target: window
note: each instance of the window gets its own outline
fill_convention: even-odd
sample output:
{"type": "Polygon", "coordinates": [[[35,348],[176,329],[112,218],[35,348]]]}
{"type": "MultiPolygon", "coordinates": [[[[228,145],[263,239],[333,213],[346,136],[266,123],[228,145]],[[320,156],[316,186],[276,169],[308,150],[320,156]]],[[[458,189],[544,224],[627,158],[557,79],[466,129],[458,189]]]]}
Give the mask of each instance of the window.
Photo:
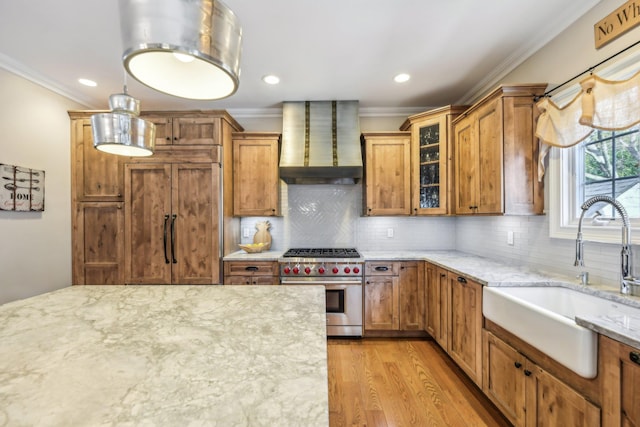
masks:
{"type": "MultiPolygon", "coordinates": [[[[597,195],[605,195],[614,198],[624,206],[631,221],[632,229],[632,240],[634,244],[640,243],[640,124],[621,131],[606,131],[596,130],[585,140],[572,148],[560,149],[554,148],[551,153],[549,173],[550,206],[549,211],[551,237],[575,239],[582,203],[591,197],[597,195]]],[[[589,210],[583,222],[583,231],[587,240],[616,243],[620,243],[620,217],[613,207],[604,203],[598,203],[589,210]]]]}

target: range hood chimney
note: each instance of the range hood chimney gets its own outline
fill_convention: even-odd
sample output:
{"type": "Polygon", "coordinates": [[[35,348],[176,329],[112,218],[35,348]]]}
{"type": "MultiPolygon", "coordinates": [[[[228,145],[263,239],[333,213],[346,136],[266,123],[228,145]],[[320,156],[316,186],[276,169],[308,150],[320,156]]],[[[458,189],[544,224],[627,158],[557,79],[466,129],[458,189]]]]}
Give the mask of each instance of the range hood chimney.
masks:
{"type": "Polygon", "coordinates": [[[279,168],[281,179],[290,184],[356,184],[362,177],[363,171],[362,154],[361,150],[358,101],[301,101],[301,102],[283,102],[283,128],[281,154],[279,168]]]}

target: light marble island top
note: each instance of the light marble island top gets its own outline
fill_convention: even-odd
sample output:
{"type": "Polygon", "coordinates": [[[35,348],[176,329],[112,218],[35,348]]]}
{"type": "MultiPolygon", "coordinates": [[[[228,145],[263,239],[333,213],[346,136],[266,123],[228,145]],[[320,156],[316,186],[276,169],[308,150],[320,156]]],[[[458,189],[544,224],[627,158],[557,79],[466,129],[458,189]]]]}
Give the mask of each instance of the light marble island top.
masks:
{"type": "Polygon", "coordinates": [[[0,425],[63,426],[328,426],[328,406],[325,307],[325,295],[323,286],[298,287],[295,292],[283,287],[263,286],[76,286],[0,306],[0,425]]]}

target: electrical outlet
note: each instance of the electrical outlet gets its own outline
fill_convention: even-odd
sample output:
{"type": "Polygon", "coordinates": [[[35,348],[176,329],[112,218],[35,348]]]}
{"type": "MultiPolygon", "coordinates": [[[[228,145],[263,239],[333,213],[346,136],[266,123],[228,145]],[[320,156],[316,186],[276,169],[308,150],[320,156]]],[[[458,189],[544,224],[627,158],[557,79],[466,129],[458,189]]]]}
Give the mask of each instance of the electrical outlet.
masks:
{"type": "Polygon", "coordinates": [[[243,230],[243,237],[246,238],[250,237],[250,228],[248,227],[244,227],[243,230]]]}
{"type": "Polygon", "coordinates": [[[393,238],[394,236],[394,229],[392,228],[388,228],[387,231],[387,238],[393,238]]]}
{"type": "Polygon", "coordinates": [[[508,231],[507,234],[507,244],[513,246],[514,244],[514,232],[512,231],[508,231]]]}

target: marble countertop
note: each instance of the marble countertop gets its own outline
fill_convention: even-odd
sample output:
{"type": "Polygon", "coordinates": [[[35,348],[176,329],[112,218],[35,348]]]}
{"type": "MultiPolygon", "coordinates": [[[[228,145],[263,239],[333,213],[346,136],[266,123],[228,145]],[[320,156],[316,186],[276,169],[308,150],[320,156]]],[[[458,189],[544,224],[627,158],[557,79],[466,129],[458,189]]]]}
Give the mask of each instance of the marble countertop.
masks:
{"type": "Polygon", "coordinates": [[[248,253],[242,250],[240,250],[224,256],[223,260],[226,261],[277,261],[281,257],[284,252],[282,251],[271,251],[273,250],[257,253],[248,253]]]}
{"type": "Polygon", "coordinates": [[[75,286],[0,306],[0,425],[94,426],[183,425],[232,426],[328,426],[328,398],[324,288],[320,286],[302,286],[294,293],[285,287],[223,286],[75,286]]]}

